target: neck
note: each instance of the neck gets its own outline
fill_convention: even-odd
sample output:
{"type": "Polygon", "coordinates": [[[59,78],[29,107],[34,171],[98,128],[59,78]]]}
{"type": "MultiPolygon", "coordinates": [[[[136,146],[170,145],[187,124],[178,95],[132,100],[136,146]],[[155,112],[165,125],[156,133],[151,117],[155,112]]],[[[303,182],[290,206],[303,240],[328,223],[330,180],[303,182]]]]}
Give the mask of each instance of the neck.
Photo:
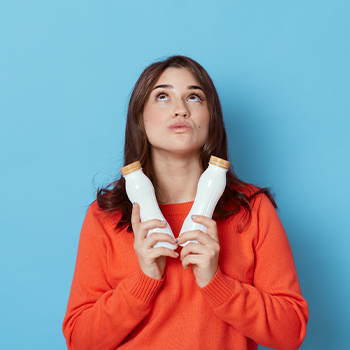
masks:
{"type": "Polygon", "coordinates": [[[182,157],[180,156],[162,156],[158,154],[152,156],[152,161],[156,180],[155,189],[158,201],[161,204],[170,204],[194,201],[196,194],[198,182],[203,170],[200,163],[198,154],[191,156],[182,157]]]}

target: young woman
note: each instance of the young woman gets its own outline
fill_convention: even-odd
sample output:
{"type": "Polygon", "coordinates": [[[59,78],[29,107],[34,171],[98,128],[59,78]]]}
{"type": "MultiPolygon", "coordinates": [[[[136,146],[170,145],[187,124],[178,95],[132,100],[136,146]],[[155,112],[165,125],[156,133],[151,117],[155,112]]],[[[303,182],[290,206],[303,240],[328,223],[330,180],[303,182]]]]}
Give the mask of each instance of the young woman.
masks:
{"type": "Polygon", "coordinates": [[[74,276],[63,329],[69,349],[207,349],[257,349],[258,344],[278,349],[297,349],[305,338],[308,315],[307,304],[301,293],[288,240],[275,209],[275,202],[267,189],[255,187],[239,180],[231,169],[227,174],[227,187],[216,208],[213,219],[196,215],[193,220],[207,227],[207,234],[200,231],[189,231],[178,237],[182,224],[190,210],[195,198],[198,181],[202,173],[207,167],[211,154],[228,160],[227,140],[220,103],[215,87],[205,69],[192,59],[182,56],[173,56],[166,60],[152,64],[142,73],[135,86],[129,102],[125,138],[124,165],[140,160],[144,172],[151,180],[155,188],[157,199],[166,222],[155,220],[140,222],[140,205],[129,203],[123,177],[98,192],[96,201],[91,204],[82,227],[74,276]],[[149,229],[171,225],[175,239],[166,234],[154,233],[146,237],[149,229]],[[176,251],[166,248],[152,248],[159,240],[179,245],[176,251]],[[200,243],[190,243],[182,249],[180,245],[189,240],[196,240],[200,243]]]}

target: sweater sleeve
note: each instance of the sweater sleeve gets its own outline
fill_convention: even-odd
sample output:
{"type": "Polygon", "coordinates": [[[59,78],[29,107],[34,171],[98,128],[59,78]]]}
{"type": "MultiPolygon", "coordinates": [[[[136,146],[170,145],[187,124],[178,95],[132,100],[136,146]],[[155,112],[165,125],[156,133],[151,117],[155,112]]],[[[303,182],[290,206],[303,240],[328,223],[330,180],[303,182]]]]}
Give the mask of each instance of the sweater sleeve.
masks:
{"type": "Polygon", "coordinates": [[[232,326],[245,336],[264,346],[282,350],[293,350],[299,348],[306,335],[306,326],[308,318],[308,309],[307,304],[301,293],[292,255],[288,240],[279,218],[274,208],[266,196],[262,196],[257,215],[258,241],[255,247],[255,263],[254,276],[252,285],[242,283],[237,280],[226,275],[218,268],[217,272],[212,281],[201,290],[204,295],[218,317],[232,326]]]}
{"type": "Polygon", "coordinates": [[[151,310],[153,300],[161,286],[164,278],[159,281],[148,277],[140,269],[130,276],[122,280],[115,289],[111,288],[108,278],[106,245],[104,241],[103,229],[93,213],[90,206],[83,224],[79,242],[78,251],[74,275],[66,313],[63,324],[63,331],[66,341],[69,350],[104,349],[115,349],[123,340],[141,321],[151,310]]]}

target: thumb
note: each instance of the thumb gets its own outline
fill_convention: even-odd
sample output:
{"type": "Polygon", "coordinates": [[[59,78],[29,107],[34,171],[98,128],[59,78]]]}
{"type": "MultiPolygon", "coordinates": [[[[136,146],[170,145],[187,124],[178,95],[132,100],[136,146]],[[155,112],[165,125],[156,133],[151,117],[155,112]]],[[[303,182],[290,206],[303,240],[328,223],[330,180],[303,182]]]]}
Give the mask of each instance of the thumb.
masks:
{"type": "Polygon", "coordinates": [[[137,229],[141,222],[140,213],[140,207],[138,203],[134,202],[133,205],[131,219],[131,223],[134,231],[137,230],[137,229]]]}

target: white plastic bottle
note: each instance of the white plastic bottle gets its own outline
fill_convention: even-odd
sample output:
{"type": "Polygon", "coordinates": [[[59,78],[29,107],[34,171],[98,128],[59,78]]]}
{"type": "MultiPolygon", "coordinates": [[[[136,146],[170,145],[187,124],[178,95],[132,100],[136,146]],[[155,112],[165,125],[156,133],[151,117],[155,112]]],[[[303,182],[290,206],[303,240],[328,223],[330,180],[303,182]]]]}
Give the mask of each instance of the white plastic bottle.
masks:
{"type": "MultiPolygon", "coordinates": [[[[185,232],[195,230],[200,230],[206,233],[208,228],[200,224],[196,223],[192,220],[192,215],[202,215],[211,218],[217,203],[224,191],[226,186],[226,173],[231,163],[215,156],[211,156],[208,168],[204,171],[199,180],[195,199],[192,207],[184,222],[179,235],[185,232]]],[[[186,245],[190,242],[199,243],[195,240],[185,242],[182,246],[186,245]]]]}
{"type": "MultiPolygon", "coordinates": [[[[132,203],[137,202],[140,207],[140,212],[141,222],[153,219],[165,221],[165,219],[161,212],[156,199],[154,188],[152,183],[142,170],[141,163],[138,161],[121,168],[121,172],[125,179],[126,185],[126,191],[129,199],[132,203]]],[[[168,234],[174,238],[173,232],[168,224],[165,228],[156,228],[148,231],[148,235],[154,232],[159,232],[168,234]]],[[[165,242],[158,242],[153,246],[154,248],[161,247],[169,248],[175,250],[178,246],[165,242]]]]}

